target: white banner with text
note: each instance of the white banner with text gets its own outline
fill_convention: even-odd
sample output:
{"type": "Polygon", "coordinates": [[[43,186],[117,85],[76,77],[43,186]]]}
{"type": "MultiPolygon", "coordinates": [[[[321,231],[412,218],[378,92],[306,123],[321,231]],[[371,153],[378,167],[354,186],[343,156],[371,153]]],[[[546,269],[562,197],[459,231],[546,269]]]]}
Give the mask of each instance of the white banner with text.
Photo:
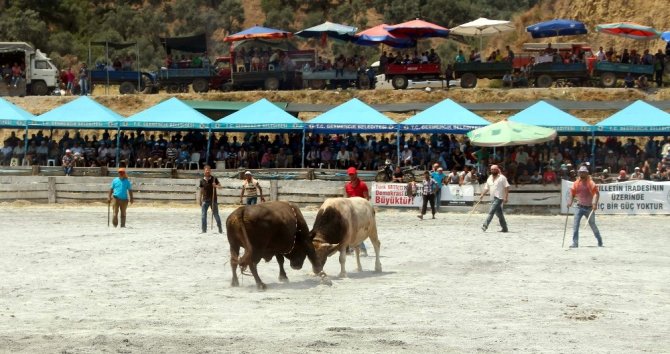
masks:
{"type": "MultiPolygon", "coordinates": [[[[373,182],[371,190],[371,200],[374,206],[411,207],[420,207],[422,203],[422,199],[421,192],[422,184],[417,183],[417,194],[414,198],[407,196],[407,184],[401,183],[381,183],[373,182]]],[[[474,199],[474,185],[468,185],[461,186],[457,185],[444,185],[441,189],[441,206],[464,206],[473,205],[474,199]]]]}
{"type": "MultiPolygon", "coordinates": [[[[597,212],[601,214],[627,214],[631,215],[640,214],[645,214],[649,215],[654,214],[670,214],[670,182],[652,182],[644,180],[632,181],[608,184],[599,184],[598,187],[600,195],[597,212]]],[[[567,204],[571,196],[570,192],[573,182],[563,180],[561,190],[561,213],[568,213],[567,204]]],[[[575,201],[568,212],[573,213],[577,202],[575,201]]]]}

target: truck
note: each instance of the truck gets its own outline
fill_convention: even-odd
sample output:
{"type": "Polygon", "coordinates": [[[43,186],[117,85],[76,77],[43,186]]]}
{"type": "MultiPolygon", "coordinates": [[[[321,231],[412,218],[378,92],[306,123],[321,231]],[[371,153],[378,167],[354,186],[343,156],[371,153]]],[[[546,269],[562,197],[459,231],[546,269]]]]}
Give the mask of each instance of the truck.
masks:
{"type": "Polygon", "coordinates": [[[247,71],[245,66],[235,61],[235,53],[231,51],[231,55],[217,57],[214,64],[216,74],[211,78],[209,88],[225,91],[245,89],[262,89],[269,90],[292,89],[301,89],[303,85],[303,80],[301,68],[308,66],[314,68],[315,58],[315,52],[312,50],[297,50],[293,51],[284,51],[290,57],[294,64],[295,69],[287,71],[270,64],[265,68],[247,71]]]}
{"type": "Polygon", "coordinates": [[[632,64],[601,61],[596,63],[593,71],[593,75],[599,77],[601,85],[605,87],[613,87],[617,84],[617,79],[625,77],[627,73],[633,74],[637,77],[641,75],[649,76],[651,78],[654,74],[654,65],[632,64]]]}
{"type": "Polygon", "coordinates": [[[156,73],[132,71],[118,71],[102,69],[103,70],[93,70],[89,71],[89,79],[93,87],[96,85],[104,85],[108,84],[119,85],[119,94],[150,93],[156,93],[159,87],[156,73]]]}
{"type": "Polygon", "coordinates": [[[0,66],[3,70],[2,76],[5,81],[6,85],[0,85],[0,96],[46,95],[53,91],[59,87],[59,73],[56,67],[47,56],[38,49],[27,43],[23,42],[0,42],[0,66]],[[22,76],[17,85],[9,85],[11,78],[11,67],[15,64],[21,65],[22,71],[22,76]]]}
{"type": "Polygon", "coordinates": [[[440,63],[399,64],[393,63],[388,63],[384,70],[384,77],[386,81],[390,81],[392,85],[395,89],[407,89],[410,80],[417,81],[445,80],[442,75],[440,63]]]}
{"type": "Polygon", "coordinates": [[[455,77],[460,80],[460,84],[462,88],[472,88],[476,87],[478,78],[497,79],[502,79],[507,74],[511,73],[513,69],[512,62],[469,62],[467,63],[454,63],[454,69],[455,77]]]}
{"type": "Polygon", "coordinates": [[[217,75],[217,74],[213,67],[209,66],[198,68],[180,68],[172,69],[162,68],[155,73],[158,83],[158,87],[164,89],[169,93],[188,92],[189,85],[191,85],[194,92],[201,93],[205,93],[210,89],[211,83],[217,75]]]}

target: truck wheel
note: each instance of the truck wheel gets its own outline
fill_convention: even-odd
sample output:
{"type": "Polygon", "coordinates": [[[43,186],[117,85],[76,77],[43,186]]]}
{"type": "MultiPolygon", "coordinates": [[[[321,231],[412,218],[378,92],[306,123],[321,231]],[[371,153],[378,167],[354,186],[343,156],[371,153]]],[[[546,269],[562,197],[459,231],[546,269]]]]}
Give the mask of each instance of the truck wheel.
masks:
{"type": "Polygon", "coordinates": [[[544,74],[539,76],[536,80],[536,86],[542,88],[547,88],[552,86],[553,80],[551,76],[544,74]]]}
{"type": "Polygon", "coordinates": [[[460,83],[462,88],[473,88],[476,86],[477,82],[477,78],[475,74],[471,73],[465,73],[461,76],[460,83]]]}
{"type": "Polygon", "coordinates": [[[397,75],[399,76],[394,76],[392,79],[392,86],[396,89],[406,89],[408,85],[408,80],[406,76],[402,75],[397,75]]]}
{"type": "Polygon", "coordinates": [[[31,91],[33,95],[43,96],[48,94],[48,87],[44,81],[34,81],[31,85],[31,91]]]}
{"type": "Polygon", "coordinates": [[[610,88],[615,86],[617,81],[616,75],[614,73],[610,72],[605,72],[601,74],[600,81],[603,86],[607,88],[610,88]]]}
{"type": "Polygon", "coordinates": [[[140,93],[144,94],[148,94],[152,93],[153,89],[153,85],[151,79],[146,75],[142,75],[141,77],[140,86],[139,91],[140,89],[140,93]]]}
{"type": "Polygon", "coordinates": [[[269,77],[265,79],[264,86],[265,90],[277,90],[279,89],[279,85],[280,83],[278,78],[273,77],[269,77]]]}
{"type": "Polygon", "coordinates": [[[321,90],[325,88],[326,87],[326,83],[325,80],[322,80],[317,79],[313,80],[309,80],[309,87],[315,90],[321,90]]]}
{"type": "Polygon", "coordinates": [[[209,87],[209,83],[206,79],[200,78],[196,79],[192,82],[192,84],[193,90],[197,93],[205,93],[208,91],[209,87]]]}
{"type": "Polygon", "coordinates": [[[229,82],[225,83],[221,86],[221,91],[225,92],[229,92],[233,91],[233,84],[229,82]]]}
{"type": "Polygon", "coordinates": [[[125,81],[120,84],[119,89],[119,93],[123,95],[128,94],[134,94],[137,92],[135,86],[132,82],[126,81],[125,81]]]}
{"type": "Polygon", "coordinates": [[[370,81],[367,75],[359,75],[358,82],[358,88],[361,89],[370,89],[370,81]]]}

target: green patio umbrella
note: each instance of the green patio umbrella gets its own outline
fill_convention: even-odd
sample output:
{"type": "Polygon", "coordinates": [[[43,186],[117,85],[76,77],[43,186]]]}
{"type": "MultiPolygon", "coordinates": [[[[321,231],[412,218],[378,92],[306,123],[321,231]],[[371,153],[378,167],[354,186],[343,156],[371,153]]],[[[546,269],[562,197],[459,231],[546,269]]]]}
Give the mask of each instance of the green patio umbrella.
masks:
{"type": "Polygon", "coordinates": [[[512,146],[517,145],[536,144],[552,140],[556,137],[557,133],[554,129],[519,123],[506,120],[470,131],[467,135],[473,145],[491,147],[512,146]]]}

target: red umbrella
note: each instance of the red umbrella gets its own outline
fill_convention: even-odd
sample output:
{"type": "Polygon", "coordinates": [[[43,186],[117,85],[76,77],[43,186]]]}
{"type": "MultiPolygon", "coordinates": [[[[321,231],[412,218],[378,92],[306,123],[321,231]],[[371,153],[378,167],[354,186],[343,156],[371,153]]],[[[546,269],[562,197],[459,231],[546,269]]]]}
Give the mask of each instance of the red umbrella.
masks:
{"type": "Polygon", "coordinates": [[[660,32],[651,27],[629,22],[622,22],[620,23],[614,23],[597,25],[595,29],[598,32],[634,39],[654,39],[660,37],[660,32]]]}
{"type": "Polygon", "coordinates": [[[355,43],[359,45],[372,45],[383,44],[397,48],[406,48],[415,46],[415,41],[408,37],[403,35],[390,34],[384,27],[389,25],[382,24],[357,33],[355,43]]]}
{"type": "Polygon", "coordinates": [[[289,32],[281,30],[259,26],[255,26],[245,30],[228,36],[224,38],[224,41],[231,42],[249,39],[278,39],[289,38],[293,36],[293,34],[289,32]]]}
{"type": "Polygon", "coordinates": [[[449,29],[423,20],[416,19],[414,20],[391,26],[385,26],[384,28],[394,35],[404,35],[414,39],[433,37],[447,37],[449,33],[449,29]]]}

